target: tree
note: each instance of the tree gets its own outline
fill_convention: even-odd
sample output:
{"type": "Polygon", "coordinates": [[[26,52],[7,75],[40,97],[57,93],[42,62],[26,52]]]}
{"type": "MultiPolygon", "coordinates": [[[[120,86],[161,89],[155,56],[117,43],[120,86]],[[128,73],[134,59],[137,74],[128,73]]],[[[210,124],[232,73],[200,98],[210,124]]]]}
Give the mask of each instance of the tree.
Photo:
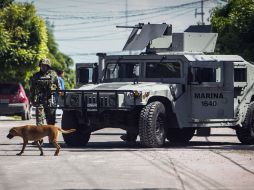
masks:
{"type": "Polygon", "coordinates": [[[73,88],[75,83],[74,78],[74,72],[71,68],[74,64],[73,60],[68,56],[60,52],[58,48],[58,45],[55,40],[53,32],[54,26],[47,22],[47,26],[48,40],[47,44],[49,51],[48,56],[50,59],[51,60],[53,69],[58,70],[63,70],[65,74],[64,76],[65,84],[66,89],[70,89],[73,88]]]}
{"type": "Polygon", "coordinates": [[[214,9],[211,16],[211,21],[212,27],[214,31],[219,33],[218,42],[216,47],[216,51],[220,53],[227,54],[239,54],[247,60],[252,61],[254,60],[254,4],[253,0],[230,0],[225,6],[214,9]]]}
{"type": "Polygon", "coordinates": [[[32,74],[37,68],[37,61],[46,56],[48,52],[47,41],[47,29],[45,23],[43,19],[36,15],[35,7],[31,4],[27,3],[13,3],[1,9],[0,10],[0,45],[2,46],[0,49],[0,64],[1,68],[0,73],[0,81],[13,81],[22,82],[27,90],[28,88],[28,81],[32,74]]]}
{"type": "Polygon", "coordinates": [[[65,76],[66,88],[72,88],[74,85],[74,71],[70,68],[73,64],[73,60],[59,51],[53,35],[53,28],[48,23],[47,26],[43,19],[36,14],[36,10],[33,4],[29,3],[14,3],[10,0],[0,1],[0,3],[5,2],[4,6],[0,10],[0,81],[22,82],[27,92],[29,88],[29,80],[33,73],[37,72],[39,70],[38,63],[41,58],[47,57],[52,61],[53,69],[57,69],[64,70],[66,74],[65,76]]]}
{"type": "Polygon", "coordinates": [[[14,0],[0,0],[0,9],[8,6],[13,3],[14,0]]]}

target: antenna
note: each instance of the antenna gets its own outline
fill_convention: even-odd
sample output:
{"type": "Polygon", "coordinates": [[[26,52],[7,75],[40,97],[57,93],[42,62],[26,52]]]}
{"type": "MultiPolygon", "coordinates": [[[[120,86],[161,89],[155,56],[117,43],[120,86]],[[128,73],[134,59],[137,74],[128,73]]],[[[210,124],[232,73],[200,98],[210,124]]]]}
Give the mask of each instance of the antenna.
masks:
{"type": "Polygon", "coordinates": [[[195,17],[196,19],[197,15],[201,15],[201,25],[205,25],[204,20],[204,13],[205,15],[204,11],[203,6],[204,8],[204,0],[201,0],[201,12],[197,12],[197,9],[195,9],[195,17]]]}
{"type": "Polygon", "coordinates": [[[125,26],[128,26],[128,0],[125,0],[125,26]]]}

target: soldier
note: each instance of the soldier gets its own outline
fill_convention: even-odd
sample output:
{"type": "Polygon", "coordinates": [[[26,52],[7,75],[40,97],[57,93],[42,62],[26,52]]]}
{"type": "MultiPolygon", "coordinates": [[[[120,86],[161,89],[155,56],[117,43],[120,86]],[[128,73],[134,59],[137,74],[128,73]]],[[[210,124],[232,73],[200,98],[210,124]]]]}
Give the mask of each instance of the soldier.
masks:
{"type": "Polygon", "coordinates": [[[45,58],[44,58],[39,62],[40,70],[40,71],[36,73],[31,77],[30,81],[30,85],[31,101],[33,106],[36,107],[36,125],[40,126],[44,124],[44,120],[46,116],[47,125],[48,124],[54,125],[55,123],[55,114],[56,110],[55,109],[51,109],[48,107],[52,104],[54,97],[51,93],[51,90],[58,90],[60,89],[60,85],[55,71],[51,70],[51,63],[49,59],[45,58]]]}

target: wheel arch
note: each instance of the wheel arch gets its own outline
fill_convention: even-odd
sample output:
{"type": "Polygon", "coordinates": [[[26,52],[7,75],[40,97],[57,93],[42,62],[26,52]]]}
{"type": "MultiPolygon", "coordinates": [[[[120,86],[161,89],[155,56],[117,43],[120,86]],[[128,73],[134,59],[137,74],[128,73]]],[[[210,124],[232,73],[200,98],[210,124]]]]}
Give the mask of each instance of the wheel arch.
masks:
{"type": "Polygon", "coordinates": [[[169,124],[168,127],[171,128],[179,128],[179,126],[176,114],[173,112],[172,105],[171,101],[167,98],[162,96],[154,96],[148,99],[148,103],[147,104],[151,103],[152,102],[157,101],[161,102],[165,106],[169,124]]]}

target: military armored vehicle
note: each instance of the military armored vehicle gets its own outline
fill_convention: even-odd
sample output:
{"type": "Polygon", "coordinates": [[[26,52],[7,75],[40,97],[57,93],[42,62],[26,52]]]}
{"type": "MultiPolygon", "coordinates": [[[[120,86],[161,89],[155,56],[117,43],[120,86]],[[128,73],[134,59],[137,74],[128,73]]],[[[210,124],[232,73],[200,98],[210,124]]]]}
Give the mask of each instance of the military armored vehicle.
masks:
{"type": "Polygon", "coordinates": [[[67,144],[73,146],[87,145],[91,132],[105,128],[120,128],[127,131],[125,141],[135,141],[139,135],[141,144],[145,147],[160,147],[164,145],[166,139],[170,142],[186,143],[190,141],[196,130],[228,127],[236,130],[237,137],[243,144],[254,144],[254,66],[238,55],[216,55],[212,54],[214,50],[217,38],[217,33],[212,33],[209,26],[191,26],[182,33],[172,33],[172,26],[167,24],[137,24],[133,29],[123,49],[129,51],[146,50],[137,55],[107,55],[102,53],[98,54],[98,67],[93,74],[96,80],[73,90],[60,91],[59,104],[63,110],[62,129],[76,128],[76,132],[63,137],[67,144]]]}

